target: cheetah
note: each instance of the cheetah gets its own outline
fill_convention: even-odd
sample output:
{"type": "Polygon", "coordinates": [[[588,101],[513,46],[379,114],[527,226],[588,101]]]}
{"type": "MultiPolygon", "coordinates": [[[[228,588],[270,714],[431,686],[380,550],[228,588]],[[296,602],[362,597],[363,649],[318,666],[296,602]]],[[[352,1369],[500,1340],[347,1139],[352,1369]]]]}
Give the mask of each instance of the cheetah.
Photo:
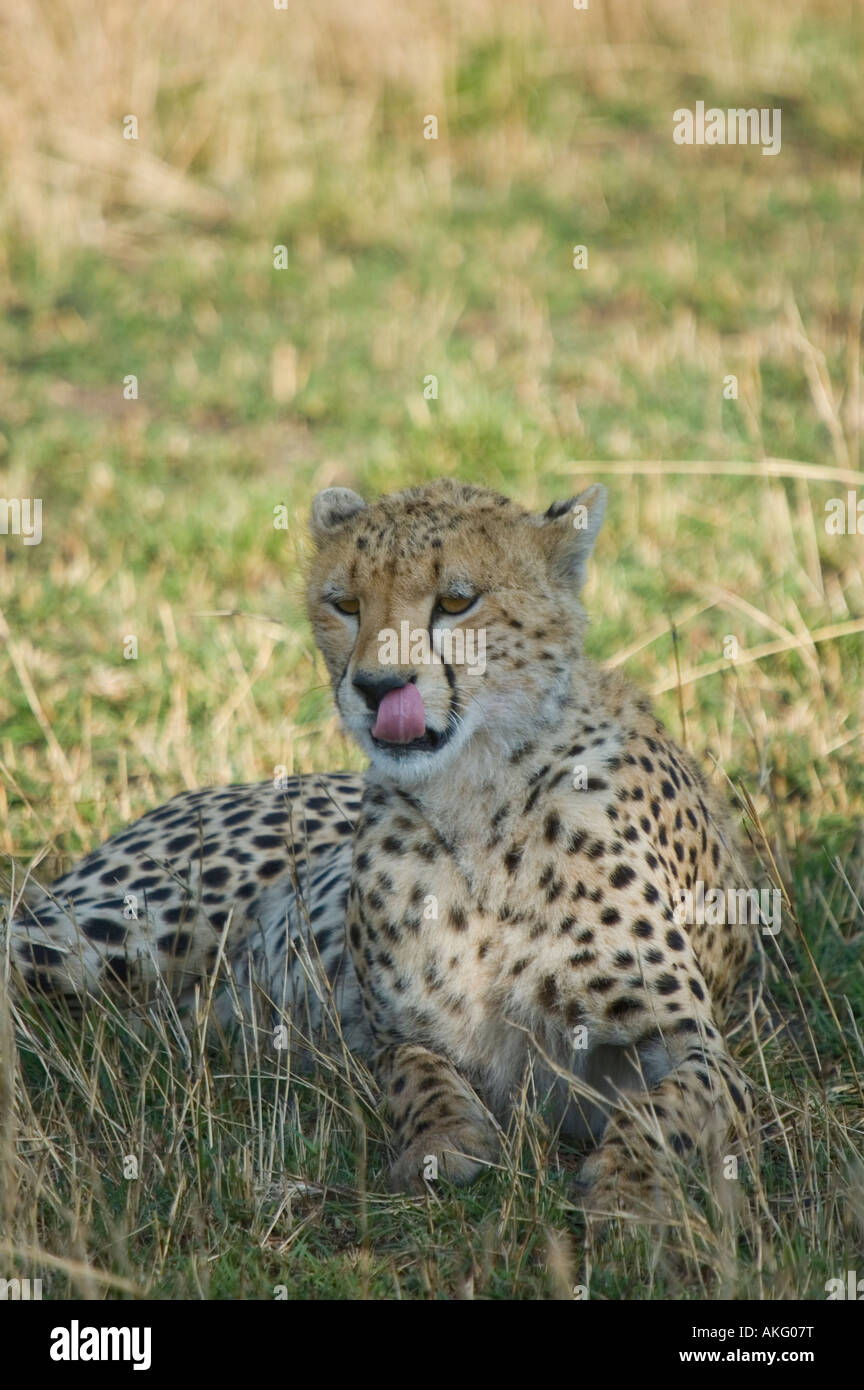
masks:
{"type": "Polygon", "coordinates": [[[183,794],[116,836],[49,889],[30,891],[11,929],[14,966],[32,988],[82,999],[102,988],[138,1005],[165,990],[185,1008],[227,962],[232,978],[215,989],[212,1012],[226,1026],[238,1018],[290,1016],[316,1037],[335,1028],[367,1062],[381,1089],[394,1138],[390,1182],[397,1189],[421,1191],[431,1157],[453,1182],[467,1182],[497,1160],[515,1099],[529,1081],[564,1137],[594,1146],[578,1172],[584,1199],[601,1212],[644,1203],[677,1159],[745,1135],[752,1122],[751,1087],[726,1046],[723,1029],[753,953],[755,927],[738,921],[720,927],[681,916],[682,893],[741,887],[747,875],[730,812],[690,756],[675,745],[636,687],[583,655],[587,618],[578,598],[607,501],[599,484],[536,515],[487,488],[444,479],[368,502],[348,488],[327,488],[312,503],[307,608],[342,723],[370,760],[366,775],[334,774],[183,794]]]}

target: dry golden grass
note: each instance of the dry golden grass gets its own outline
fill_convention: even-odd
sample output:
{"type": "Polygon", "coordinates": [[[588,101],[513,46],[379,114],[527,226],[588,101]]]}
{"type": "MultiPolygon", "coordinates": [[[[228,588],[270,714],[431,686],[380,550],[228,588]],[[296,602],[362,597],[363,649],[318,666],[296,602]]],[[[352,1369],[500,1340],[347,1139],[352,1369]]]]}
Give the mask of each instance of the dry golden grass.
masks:
{"type": "Polygon", "coordinates": [[[864,1219],[862,1171],[864,536],[826,533],[825,501],[864,488],[862,465],[860,194],[863,32],[857,6],[822,0],[755,8],[741,0],[596,4],[579,13],[557,0],[429,6],[391,1],[277,9],[20,0],[0,17],[0,300],[7,311],[0,378],[2,493],[45,498],[45,541],[26,553],[11,537],[0,567],[0,848],[7,857],[10,905],[28,872],[50,874],[180,788],[268,777],[277,763],[301,770],[359,765],[335,725],[301,610],[302,518],[317,487],[342,481],[374,492],[446,472],[487,482],[539,507],[597,476],[610,484],[612,508],[586,595],[593,654],[623,666],[655,695],[661,716],[738,794],[767,876],[787,892],[783,934],[767,939],[765,997],[743,1020],[734,1045],[760,1092],[761,1138],[730,1205],[714,1173],[684,1182],[665,1228],[586,1233],[568,1187],[573,1165],[525,1098],[502,1167],[469,1192],[413,1203],[382,1193],[385,1137],[363,1069],[339,1054],[308,1078],[236,1050],[214,1056],[160,1015],[143,1038],[100,1008],[66,1028],[19,1005],[0,1025],[0,1230],[14,1268],[44,1279],[51,1296],[270,1297],[276,1284],[315,1297],[569,1297],[577,1284],[597,1298],[823,1297],[825,1280],[859,1265],[864,1219]],[[678,150],[669,137],[673,109],[698,100],[783,107],[784,151],[678,150]],[[570,269],[575,243],[590,244],[590,273],[570,269]],[[288,534],[272,530],[276,503],[299,520],[288,534]],[[122,400],[125,374],[140,376],[140,400],[122,400]],[[422,141],[423,118],[438,114],[439,140],[422,141]],[[275,244],[289,248],[289,270],[271,270],[275,244]],[[426,374],[440,375],[440,400],[423,398],[426,374]],[[738,375],[738,402],[721,397],[726,374],[738,375]],[[121,658],[128,633],[138,637],[139,660],[121,658]],[[126,115],[138,118],[138,141],[121,138],[126,115]]]}

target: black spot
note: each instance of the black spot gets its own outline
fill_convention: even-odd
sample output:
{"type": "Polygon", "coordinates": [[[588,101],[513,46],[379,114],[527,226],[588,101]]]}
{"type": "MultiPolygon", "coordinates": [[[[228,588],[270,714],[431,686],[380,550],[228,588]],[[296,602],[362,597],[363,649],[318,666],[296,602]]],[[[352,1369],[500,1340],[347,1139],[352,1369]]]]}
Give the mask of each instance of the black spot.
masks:
{"type": "Polygon", "coordinates": [[[504,864],[508,874],[512,876],[516,873],[520,865],[524,851],[524,844],[522,845],[515,845],[504,855],[504,864]]]}
{"type": "Polygon", "coordinates": [[[686,944],[683,935],[677,930],[673,928],[666,932],[666,944],[673,950],[683,950],[686,944]]]}
{"type": "Polygon", "coordinates": [[[55,948],[39,943],[33,943],[28,941],[21,944],[21,958],[35,966],[60,964],[64,958],[63,953],[55,948]]]}
{"type": "Polygon", "coordinates": [[[122,883],[129,876],[130,870],[129,866],[125,865],[120,865],[115,868],[108,870],[100,879],[101,883],[108,885],[122,883]]]}
{"type": "Polygon", "coordinates": [[[209,888],[217,888],[224,887],[229,881],[231,874],[230,869],[224,865],[215,865],[203,871],[201,878],[202,884],[209,888]]]}
{"type": "Polygon", "coordinates": [[[267,879],[275,878],[285,870],[287,864],[282,860],[267,860],[258,867],[257,872],[258,878],[267,879]]]}
{"type": "Polygon", "coordinates": [[[127,851],[132,854],[146,853],[150,851],[151,847],[151,842],[145,839],[130,842],[126,847],[127,851]]]}
{"type": "Polygon", "coordinates": [[[164,909],[161,915],[163,920],[168,923],[174,924],[178,923],[188,915],[190,903],[187,898],[180,905],[170,906],[164,909]]]}
{"type": "Polygon", "coordinates": [[[548,975],[543,978],[537,992],[537,999],[540,1006],[544,1008],[552,1008],[558,1003],[558,987],[554,975],[548,975]]]}
{"type": "Polygon", "coordinates": [[[640,1010],[644,1007],[640,1001],[627,997],[622,997],[610,1004],[606,1010],[606,1016],[609,1018],[623,1018],[632,1013],[640,1010]]]}
{"type": "Polygon", "coordinates": [[[147,895],[148,903],[163,902],[168,900],[174,895],[175,889],[173,884],[165,884],[149,891],[147,895]]]}
{"type": "Polygon", "coordinates": [[[92,940],[113,944],[121,943],[126,937],[126,927],[120,922],[106,918],[97,918],[86,921],[83,927],[85,935],[92,940]]]}
{"type": "MultiPolygon", "coordinates": [[[[174,855],[180,853],[198,841],[198,836],[194,834],[183,834],[175,837],[168,841],[165,847],[166,851],[169,855],[174,855]]],[[[224,824],[228,824],[227,820],[224,824]]]]}
{"type": "Polygon", "coordinates": [[[188,952],[193,939],[189,933],[178,932],[176,933],[167,933],[161,936],[158,943],[162,950],[176,957],[185,956],[188,952]]]}
{"type": "Polygon", "coordinates": [[[617,889],[626,887],[635,877],[635,872],[631,867],[625,864],[619,864],[613,870],[610,876],[610,882],[611,886],[617,889]]]}
{"type": "Polygon", "coordinates": [[[134,880],[130,887],[132,892],[146,892],[151,889],[156,887],[162,880],[158,874],[152,874],[134,880]]]}
{"type": "Polygon", "coordinates": [[[612,977],[604,976],[598,976],[588,982],[588,989],[601,993],[606,992],[613,987],[615,981],[612,977]]]}
{"type": "Polygon", "coordinates": [[[559,814],[553,811],[548,814],[544,823],[544,836],[548,843],[554,843],[560,835],[561,829],[561,822],[559,814]]]}

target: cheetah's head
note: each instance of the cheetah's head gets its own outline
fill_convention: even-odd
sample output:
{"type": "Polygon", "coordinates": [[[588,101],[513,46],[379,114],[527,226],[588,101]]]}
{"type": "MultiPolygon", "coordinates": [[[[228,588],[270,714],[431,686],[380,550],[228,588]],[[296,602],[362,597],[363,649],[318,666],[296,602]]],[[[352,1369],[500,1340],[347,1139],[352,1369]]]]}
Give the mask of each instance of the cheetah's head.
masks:
{"type": "Polygon", "coordinates": [[[316,547],[307,589],[308,610],[316,638],[327,665],[342,721],[379,770],[405,783],[437,773],[466,751],[472,741],[501,756],[527,742],[540,725],[554,719],[581,652],[586,618],[577,597],[605,508],[606,490],[598,484],[536,516],[488,489],[441,480],[367,503],[351,490],[335,487],[319,493],[313,502],[311,524],[316,547]]]}

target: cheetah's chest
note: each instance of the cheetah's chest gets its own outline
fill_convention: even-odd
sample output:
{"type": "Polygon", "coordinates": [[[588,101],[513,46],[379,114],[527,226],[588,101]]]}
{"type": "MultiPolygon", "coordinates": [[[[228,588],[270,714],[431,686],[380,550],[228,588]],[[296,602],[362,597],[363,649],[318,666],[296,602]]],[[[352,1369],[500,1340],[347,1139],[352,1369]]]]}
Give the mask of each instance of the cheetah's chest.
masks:
{"type": "MultiPolygon", "coordinates": [[[[476,1061],[486,1056],[498,1066],[505,1052],[517,1066],[526,1053],[527,1034],[546,1021],[534,1016],[525,983],[552,940],[561,940],[580,925],[580,905],[594,894],[591,858],[583,857],[588,873],[578,872],[559,799],[538,798],[527,812],[518,801],[519,814],[488,823],[484,834],[475,843],[457,842],[433,831],[420,815],[410,819],[402,809],[390,816],[373,816],[359,825],[348,919],[350,944],[374,1031],[383,1039],[409,1038],[476,1061]]],[[[578,806],[579,844],[591,847],[603,815],[595,795],[582,793],[578,806]]]]}

